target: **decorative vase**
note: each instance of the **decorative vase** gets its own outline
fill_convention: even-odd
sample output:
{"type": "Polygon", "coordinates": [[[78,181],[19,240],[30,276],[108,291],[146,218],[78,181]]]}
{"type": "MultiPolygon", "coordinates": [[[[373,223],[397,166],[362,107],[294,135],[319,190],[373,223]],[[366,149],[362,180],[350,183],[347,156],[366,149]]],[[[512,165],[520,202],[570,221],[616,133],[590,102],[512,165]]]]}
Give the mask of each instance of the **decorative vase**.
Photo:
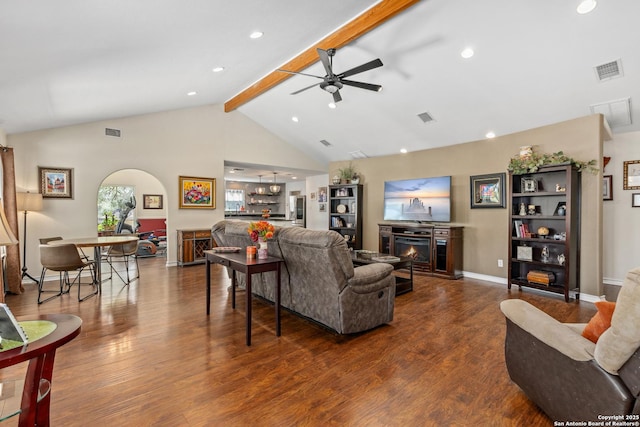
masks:
{"type": "Polygon", "coordinates": [[[258,254],[258,259],[266,259],[268,256],[268,242],[265,240],[260,239],[259,243],[258,254]]]}

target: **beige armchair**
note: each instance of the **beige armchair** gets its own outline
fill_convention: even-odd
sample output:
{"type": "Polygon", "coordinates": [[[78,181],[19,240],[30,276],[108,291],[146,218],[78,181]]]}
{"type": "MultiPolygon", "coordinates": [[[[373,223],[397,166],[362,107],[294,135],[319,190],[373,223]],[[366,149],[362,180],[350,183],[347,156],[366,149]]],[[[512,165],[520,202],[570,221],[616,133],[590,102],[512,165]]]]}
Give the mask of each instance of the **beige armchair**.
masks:
{"type": "Polygon", "coordinates": [[[506,318],[505,361],[510,378],[554,421],[603,421],[602,416],[640,414],[640,292],[640,267],[629,272],[617,299],[610,326],[595,343],[580,335],[586,324],[566,324],[559,322],[525,301],[514,299],[502,301],[500,307],[506,318]]]}

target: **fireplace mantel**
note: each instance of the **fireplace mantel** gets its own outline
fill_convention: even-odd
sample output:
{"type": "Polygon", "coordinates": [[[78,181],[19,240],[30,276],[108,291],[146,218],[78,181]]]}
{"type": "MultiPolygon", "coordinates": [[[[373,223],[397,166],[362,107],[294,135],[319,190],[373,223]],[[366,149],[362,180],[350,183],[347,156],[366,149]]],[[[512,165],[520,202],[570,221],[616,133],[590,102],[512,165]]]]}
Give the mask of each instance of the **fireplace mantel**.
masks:
{"type": "Polygon", "coordinates": [[[398,256],[411,254],[416,257],[414,263],[414,271],[451,279],[462,278],[462,243],[463,227],[433,224],[395,223],[379,224],[379,252],[398,256]]]}

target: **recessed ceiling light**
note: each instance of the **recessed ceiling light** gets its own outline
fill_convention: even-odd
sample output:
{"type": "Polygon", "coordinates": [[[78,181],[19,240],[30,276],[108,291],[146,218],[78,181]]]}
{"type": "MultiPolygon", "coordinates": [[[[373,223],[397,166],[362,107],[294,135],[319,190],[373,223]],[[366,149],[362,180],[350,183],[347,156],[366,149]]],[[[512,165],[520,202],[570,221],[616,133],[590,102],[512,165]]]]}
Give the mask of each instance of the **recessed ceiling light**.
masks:
{"type": "Polygon", "coordinates": [[[334,109],[338,106],[333,102],[330,102],[328,105],[329,108],[334,109]]]}
{"type": "Polygon", "coordinates": [[[404,154],[408,152],[409,151],[405,148],[401,148],[400,151],[400,152],[404,154]]]}
{"type": "Polygon", "coordinates": [[[597,4],[596,0],[582,0],[579,4],[576,9],[579,14],[586,14],[594,10],[597,4]]]}
{"type": "Polygon", "coordinates": [[[229,173],[234,174],[236,171],[233,169],[229,171],[229,173]]]}
{"type": "Polygon", "coordinates": [[[295,123],[299,122],[299,118],[295,116],[293,116],[291,120],[294,122],[297,122],[295,123]]]}
{"type": "Polygon", "coordinates": [[[261,38],[263,36],[263,32],[259,31],[254,31],[254,32],[250,34],[250,38],[255,39],[261,38]]]}
{"type": "Polygon", "coordinates": [[[195,91],[191,91],[186,94],[189,96],[194,96],[198,93],[195,91]]]}
{"type": "Polygon", "coordinates": [[[292,176],[291,179],[295,179],[293,180],[297,179],[297,176],[292,176]]]}
{"type": "Polygon", "coordinates": [[[485,137],[491,139],[491,138],[495,138],[496,134],[494,132],[490,131],[486,133],[485,137]]]}
{"type": "Polygon", "coordinates": [[[474,56],[474,51],[472,48],[468,47],[467,46],[460,54],[461,56],[466,59],[470,58],[474,56]]]}
{"type": "Polygon", "coordinates": [[[224,69],[224,67],[216,67],[211,70],[216,73],[219,72],[223,71],[224,69]]]}

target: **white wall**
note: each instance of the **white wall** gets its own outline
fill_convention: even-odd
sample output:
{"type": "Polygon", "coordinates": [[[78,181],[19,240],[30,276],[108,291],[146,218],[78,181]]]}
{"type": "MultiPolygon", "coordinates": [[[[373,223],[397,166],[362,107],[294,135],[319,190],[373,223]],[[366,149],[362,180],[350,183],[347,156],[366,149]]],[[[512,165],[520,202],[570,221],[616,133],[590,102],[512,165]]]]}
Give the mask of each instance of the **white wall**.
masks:
{"type": "Polygon", "coordinates": [[[613,201],[603,201],[603,278],[605,283],[614,284],[620,284],[628,271],[640,265],[640,208],[632,208],[631,203],[632,193],[640,193],[640,190],[623,190],[623,161],[640,160],[640,132],[629,132],[631,133],[615,134],[613,140],[603,143],[604,156],[612,157],[603,174],[612,175],[613,195],[613,201]]]}
{"type": "Polygon", "coordinates": [[[328,174],[326,174],[306,178],[306,192],[307,200],[306,198],[307,216],[307,228],[317,230],[328,230],[329,217],[328,212],[328,201],[326,204],[326,209],[323,213],[319,209],[319,203],[317,197],[318,189],[321,187],[326,187],[328,191],[329,182],[329,178],[328,174]],[[310,194],[315,192],[316,196],[315,200],[311,200],[310,194]]]}
{"type": "Polygon", "coordinates": [[[176,263],[176,228],[210,228],[215,222],[224,218],[224,160],[322,171],[327,168],[275,136],[239,112],[225,113],[221,104],[118,119],[27,133],[8,135],[8,145],[14,147],[17,191],[38,190],[38,166],[74,168],[74,199],[44,199],[44,211],[29,214],[27,243],[29,272],[40,270],[37,240],[41,236],[58,235],[70,238],[96,235],[96,196],[98,188],[104,179],[115,171],[123,169],[139,169],[157,177],[165,191],[168,241],[167,263],[171,265],[176,263]],[[215,178],[217,182],[216,201],[217,209],[179,209],[178,175],[215,178]],[[123,138],[105,137],[105,127],[121,129],[123,138]]]}

